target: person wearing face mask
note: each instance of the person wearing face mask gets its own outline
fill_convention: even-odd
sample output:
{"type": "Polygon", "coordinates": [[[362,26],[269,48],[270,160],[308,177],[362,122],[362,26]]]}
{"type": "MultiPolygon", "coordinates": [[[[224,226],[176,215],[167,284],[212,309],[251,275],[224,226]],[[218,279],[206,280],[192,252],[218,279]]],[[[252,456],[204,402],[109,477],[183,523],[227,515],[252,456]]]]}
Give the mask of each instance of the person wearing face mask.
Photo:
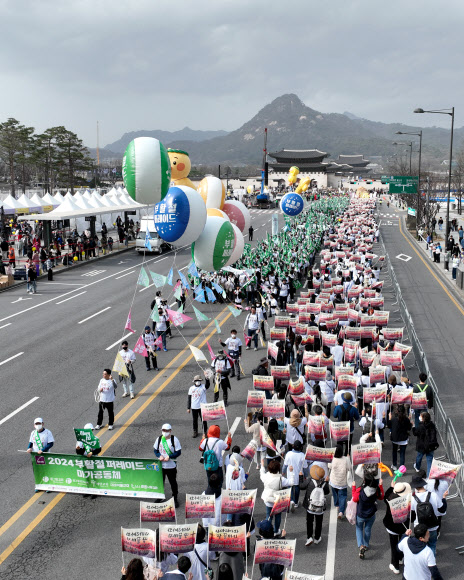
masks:
{"type": "MultiPolygon", "coordinates": [[[[256,311],[256,308],[252,306],[250,312],[247,316],[245,320],[244,326],[244,330],[249,338],[248,344],[251,344],[251,340],[255,341],[254,342],[254,350],[256,351],[258,348],[258,336],[260,324],[260,319],[256,311]]],[[[245,348],[249,351],[249,345],[245,348]]]]}
{"type": "Polygon", "coordinates": [[[166,477],[168,478],[174,499],[175,507],[179,507],[178,496],[177,469],[177,459],[181,454],[181,446],[179,441],[176,437],[172,435],[172,428],[170,424],[166,423],[162,425],[162,434],[155,440],[154,447],[154,455],[162,462],[163,482],[163,486],[166,477]]]}
{"type": "MultiPolygon", "coordinates": [[[[201,414],[201,403],[207,403],[206,392],[210,385],[210,381],[207,377],[203,385],[202,380],[201,375],[196,375],[194,378],[194,384],[189,388],[188,395],[188,407],[187,412],[192,413],[193,425],[193,438],[198,437],[198,420],[201,414]]],[[[203,420],[203,433],[206,434],[207,430],[207,422],[203,420]]]]}
{"type": "Polygon", "coordinates": [[[101,428],[103,420],[103,413],[106,408],[108,411],[108,429],[112,431],[114,420],[114,410],[115,390],[116,384],[112,377],[110,369],[103,369],[103,378],[101,379],[97,389],[99,396],[99,408],[97,422],[95,429],[98,430],[101,428]]]}
{"type": "Polygon", "coordinates": [[[267,318],[267,314],[263,306],[259,301],[257,304],[256,302],[256,310],[258,317],[260,321],[260,327],[262,335],[262,338],[265,342],[266,340],[265,322],[267,318]]]}
{"type": "Polygon", "coordinates": [[[31,433],[29,444],[27,450],[28,453],[34,452],[40,454],[44,453],[49,451],[54,444],[54,439],[52,434],[50,430],[44,428],[44,422],[42,418],[36,418],[34,421],[34,429],[31,433]]]}
{"type": "Polygon", "coordinates": [[[130,398],[134,399],[135,396],[133,383],[135,382],[135,374],[133,368],[133,364],[136,359],[135,354],[129,347],[127,341],[123,341],[121,345],[121,349],[119,353],[123,360],[126,365],[128,376],[120,375],[120,380],[122,383],[124,391],[122,397],[126,397],[130,394],[130,398]]]}
{"type": "Polygon", "coordinates": [[[222,387],[224,404],[227,408],[228,404],[228,389],[231,388],[228,376],[232,366],[222,350],[219,351],[217,356],[212,363],[211,366],[215,374],[214,378],[215,382],[214,395],[214,403],[219,400],[219,391],[222,387]]]}
{"type": "Polygon", "coordinates": [[[241,339],[237,338],[237,331],[234,329],[232,329],[230,338],[229,336],[224,343],[219,338],[219,342],[223,347],[227,347],[229,357],[234,360],[230,376],[233,377],[237,374],[237,380],[240,380],[241,376],[240,375],[241,370],[240,367],[240,358],[242,354],[242,343],[241,339]]]}

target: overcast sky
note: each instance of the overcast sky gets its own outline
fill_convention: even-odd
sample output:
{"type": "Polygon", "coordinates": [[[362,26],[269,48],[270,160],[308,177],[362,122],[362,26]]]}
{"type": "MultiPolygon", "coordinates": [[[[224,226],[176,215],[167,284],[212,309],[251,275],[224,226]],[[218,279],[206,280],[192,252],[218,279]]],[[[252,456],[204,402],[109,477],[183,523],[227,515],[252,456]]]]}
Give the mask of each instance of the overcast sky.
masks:
{"type": "Polygon", "coordinates": [[[439,3],[428,0],[334,0],[327,2],[308,0],[134,0],[0,0],[0,121],[12,116],[40,131],[59,124],[77,132],[87,145],[96,146],[96,120],[100,122],[100,145],[117,140],[126,131],[142,129],[176,130],[188,126],[194,129],[236,129],[270,101],[285,93],[296,93],[306,105],[323,112],[350,112],[376,121],[449,126],[449,116],[412,114],[414,107],[435,108],[456,107],[456,126],[464,124],[464,76],[462,72],[462,34],[464,7],[462,0],[443,0],[439,3]]]}

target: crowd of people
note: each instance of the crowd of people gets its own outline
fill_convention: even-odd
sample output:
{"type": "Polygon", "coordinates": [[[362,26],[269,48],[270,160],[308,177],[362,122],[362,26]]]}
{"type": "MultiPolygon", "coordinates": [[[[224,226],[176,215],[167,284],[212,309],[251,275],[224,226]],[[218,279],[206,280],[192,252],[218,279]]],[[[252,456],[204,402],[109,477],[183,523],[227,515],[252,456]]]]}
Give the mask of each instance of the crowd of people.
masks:
{"type": "MultiPolygon", "coordinates": [[[[340,198],[315,202],[310,211],[286,226],[283,232],[248,249],[234,269],[191,277],[197,288],[210,291],[204,293],[205,300],[227,300],[248,312],[243,317],[243,330],[233,329],[204,373],[195,375],[187,394],[187,411],[192,414],[193,438],[202,433],[198,454],[205,474],[204,495],[215,495],[216,517],[203,519],[198,528],[195,550],[180,556],[157,551],[155,563],[134,558],[122,572],[126,580],[140,579],[147,575],[199,580],[215,578],[222,580],[241,579],[245,572],[245,556],[252,557],[254,540],[288,538],[282,522],[282,514],[271,514],[278,492],[290,487],[290,518],[305,514],[306,527],[305,549],[328,539],[323,537],[324,512],[330,507],[330,495],[337,512],[338,525],[347,526],[347,534],[352,533],[360,560],[372,558],[371,533],[379,509],[383,503],[383,523],[390,548],[390,571],[409,580],[441,579],[436,562],[437,544],[446,510],[449,481],[428,478],[438,443],[437,430],[432,420],[434,398],[424,373],[415,384],[408,377],[404,365],[381,365],[383,352],[407,354],[409,348],[400,342],[402,334],[389,328],[381,277],[382,257],[374,254],[376,232],[375,201],[340,198]],[[267,356],[258,355],[251,374],[258,377],[273,376],[272,389],[264,389],[264,398],[283,401],[284,415],[268,417],[261,407],[250,408],[244,427],[254,443],[256,467],[261,482],[260,497],[267,517],[257,522],[249,515],[221,515],[221,491],[248,489],[252,461],[246,470],[241,448],[234,443],[232,434],[202,420],[201,408],[213,383],[215,402],[222,398],[229,405],[231,378],[241,379],[243,349],[265,348],[267,340],[267,356]],[[210,555],[206,566],[208,525],[247,525],[247,555],[228,551],[210,555]],[[358,444],[376,444],[381,452],[382,462],[353,465],[352,446],[358,444]],[[392,402],[394,390],[399,388],[425,394],[423,409],[392,402]],[[411,495],[411,510],[402,524],[394,523],[389,501],[411,495]],[[332,450],[328,461],[307,459],[307,446],[332,450]],[[343,422],[349,426],[346,436],[337,441],[331,424],[343,422]],[[373,387],[382,387],[384,399],[366,402],[366,393],[373,387]],[[275,330],[284,331],[276,340],[275,330]]],[[[177,508],[179,504],[178,462],[181,470],[182,441],[177,437],[171,423],[166,422],[154,442],[154,453],[161,463],[163,480],[168,482],[177,508]]],[[[153,331],[147,326],[144,340],[156,360],[156,349],[166,349],[166,337],[170,330],[160,292],[151,306],[159,312],[153,331]]],[[[99,386],[100,408],[96,430],[103,426],[103,411],[107,408],[112,429],[115,385],[110,369],[106,369],[99,386]]],[[[40,418],[30,438],[29,448],[43,450],[54,441],[40,418]]],[[[277,564],[259,564],[259,577],[281,580],[284,568],[277,564]]],[[[124,342],[120,353],[129,370],[133,353],[124,342]]],[[[131,374],[124,382],[124,395],[134,396],[131,374]]]]}

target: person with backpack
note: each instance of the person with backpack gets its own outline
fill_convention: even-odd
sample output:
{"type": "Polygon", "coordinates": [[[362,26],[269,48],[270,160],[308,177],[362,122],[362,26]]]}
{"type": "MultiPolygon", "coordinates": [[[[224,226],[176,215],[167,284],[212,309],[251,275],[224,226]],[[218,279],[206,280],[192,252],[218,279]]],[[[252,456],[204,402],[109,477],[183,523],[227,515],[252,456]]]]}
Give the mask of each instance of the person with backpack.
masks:
{"type": "Polygon", "coordinates": [[[369,547],[372,527],[375,521],[377,508],[377,499],[383,500],[384,496],[383,483],[382,479],[378,480],[367,472],[361,486],[356,488],[354,480],[352,486],[352,500],[357,503],[356,520],[356,534],[360,560],[364,559],[366,551],[369,547]]]}
{"type": "MultiPolygon", "coordinates": [[[[411,524],[422,524],[426,526],[429,533],[429,537],[427,544],[432,551],[434,556],[436,556],[436,547],[438,536],[439,516],[446,512],[446,507],[438,494],[434,491],[427,490],[427,483],[423,477],[424,473],[422,470],[418,475],[412,477],[411,487],[414,489],[411,499],[411,524]]],[[[442,496],[446,498],[448,491],[442,496]]]]}
{"type": "Polygon", "coordinates": [[[354,432],[354,420],[359,421],[360,418],[359,413],[356,407],[352,405],[353,397],[350,392],[347,392],[342,395],[343,403],[335,407],[333,414],[334,418],[340,421],[350,421],[350,434],[349,441],[345,441],[341,442],[344,448],[344,455],[348,455],[350,453],[354,432]]]}
{"type": "Polygon", "coordinates": [[[321,542],[321,536],[324,512],[326,509],[326,498],[325,496],[329,494],[330,490],[328,483],[328,477],[325,477],[325,473],[324,469],[316,465],[312,465],[310,472],[310,477],[301,481],[299,485],[300,489],[305,490],[305,494],[302,505],[306,510],[306,518],[307,538],[305,546],[311,545],[312,543],[317,544],[321,542]]]}
{"type": "Polygon", "coordinates": [[[426,383],[427,379],[427,374],[422,372],[419,376],[419,383],[416,383],[413,387],[413,393],[425,392],[427,400],[427,408],[414,410],[415,426],[416,430],[419,426],[419,419],[422,412],[427,410],[433,408],[433,390],[431,386],[426,383]]]}
{"type": "Polygon", "coordinates": [[[417,473],[421,468],[422,460],[425,454],[427,465],[427,478],[430,471],[433,459],[433,453],[439,446],[435,424],[431,420],[431,415],[427,412],[422,412],[420,416],[419,428],[413,428],[413,434],[417,437],[416,442],[416,447],[417,455],[414,467],[417,473]]]}
{"type": "Polygon", "coordinates": [[[437,567],[435,557],[432,551],[428,545],[429,537],[429,533],[425,525],[420,524],[415,526],[414,530],[407,530],[401,541],[398,545],[398,549],[404,559],[404,567],[403,578],[407,580],[429,580],[433,577],[433,580],[444,580],[437,567]]]}
{"type": "Polygon", "coordinates": [[[208,545],[206,539],[206,530],[200,522],[197,529],[196,539],[193,551],[183,554],[190,559],[191,565],[190,571],[192,575],[192,580],[205,580],[205,576],[208,560],[215,560],[217,556],[215,552],[211,552],[208,557],[208,545]]]}
{"type": "Polygon", "coordinates": [[[206,438],[205,435],[200,443],[199,450],[203,452],[201,461],[206,472],[208,481],[215,472],[218,476],[222,486],[223,476],[223,469],[222,471],[223,460],[222,456],[224,451],[230,450],[232,439],[230,432],[228,433],[225,441],[220,440],[220,427],[217,425],[213,425],[209,427],[206,438]]]}
{"type": "Polygon", "coordinates": [[[162,424],[162,434],[155,439],[154,448],[154,455],[162,462],[163,486],[166,477],[168,478],[171,488],[172,494],[174,498],[175,507],[179,507],[178,496],[177,469],[177,459],[181,454],[181,446],[179,441],[176,437],[172,435],[172,427],[169,423],[162,424]]]}
{"type": "Polygon", "coordinates": [[[388,568],[395,574],[400,574],[399,563],[400,555],[397,548],[403,534],[410,524],[410,513],[404,523],[394,523],[389,502],[400,497],[406,497],[412,492],[409,483],[399,480],[385,491],[385,495],[384,502],[386,506],[386,512],[383,521],[383,523],[388,533],[391,551],[391,562],[388,568]]]}

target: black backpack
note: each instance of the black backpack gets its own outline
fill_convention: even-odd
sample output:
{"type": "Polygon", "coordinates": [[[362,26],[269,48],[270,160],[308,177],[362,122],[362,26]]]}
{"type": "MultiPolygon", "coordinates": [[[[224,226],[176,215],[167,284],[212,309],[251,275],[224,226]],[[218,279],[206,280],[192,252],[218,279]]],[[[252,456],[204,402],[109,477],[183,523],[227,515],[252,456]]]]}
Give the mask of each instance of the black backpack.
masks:
{"type": "Polygon", "coordinates": [[[431,422],[428,427],[429,428],[425,427],[425,443],[426,453],[430,453],[438,449],[439,445],[437,438],[437,433],[435,425],[431,422]]]}
{"type": "Polygon", "coordinates": [[[340,421],[349,421],[350,419],[350,407],[346,408],[342,403],[342,412],[341,416],[340,421]]]}
{"type": "Polygon", "coordinates": [[[420,500],[415,493],[413,495],[417,503],[416,508],[416,514],[418,523],[426,525],[428,529],[438,526],[439,522],[432,505],[430,501],[431,493],[432,492],[428,492],[425,500],[423,501],[420,500]]]}

